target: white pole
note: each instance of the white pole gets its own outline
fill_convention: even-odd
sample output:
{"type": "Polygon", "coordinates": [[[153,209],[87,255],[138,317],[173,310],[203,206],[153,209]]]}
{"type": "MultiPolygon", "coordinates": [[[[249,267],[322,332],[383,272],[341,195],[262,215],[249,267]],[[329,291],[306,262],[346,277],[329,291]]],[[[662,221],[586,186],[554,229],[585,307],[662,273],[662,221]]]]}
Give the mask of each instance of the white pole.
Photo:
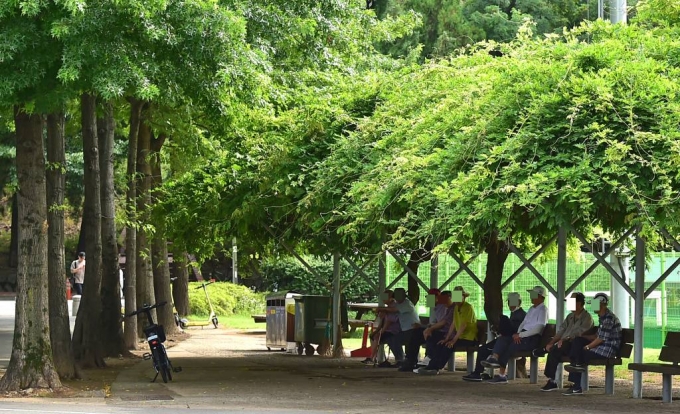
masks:
{"type": "MultiPolygon", "coordinates": [[[[612,304],[611,308],[614,314],[619,318],[622,328],[629,328],[630,324],[630,296],[627,292],[612,275],[611,280],[611,297],[610,299],[612,304]]],[[[630,279],[629,277],[630,251],[625,247],[620,250],[612,252],[608,258],[608,260],[612,267],[621,278],[628,283],[630,279]]]]}
{"type": "Polygon", "coordinates": [[[238,282],[237,258],[238,251],[237,246],[237,240],[235,236],[232,241],[232,283],[237,284],[238,282]]]}
{"type": "MultiPolygon", "coordinates": [[[[433,255],[431,259],[430,276],[430,288],[439,289],[439,283],[438,279],[439,273],[439,265],[438,256],[433,255]]],[[[429,315],[432,320],[435,314],[435,308],[430,308],[429,315]]]]}
{"type": "MultiPolygon", "coordinates": [[[[644,320],[643,316],[644,308],[645,278],[645,254],[646,244],[644,239],[640,235],[640,228],[638,228],[636,239],[636,267],[635,292],[636,296],[635,301],[634,329],[634,335],[633,358],[635,363],[643,363],[644,333],[644,320]]],[[[642,398],[642,373],[639,371],[633,371],[633,398],[642,398]]]]}
{"type": "Polygon", "coordinates": [[[611,23],[615,24],[619,23],[626,24],[627,22],[627,0],[610,0],[610,19],[611,23]]]}

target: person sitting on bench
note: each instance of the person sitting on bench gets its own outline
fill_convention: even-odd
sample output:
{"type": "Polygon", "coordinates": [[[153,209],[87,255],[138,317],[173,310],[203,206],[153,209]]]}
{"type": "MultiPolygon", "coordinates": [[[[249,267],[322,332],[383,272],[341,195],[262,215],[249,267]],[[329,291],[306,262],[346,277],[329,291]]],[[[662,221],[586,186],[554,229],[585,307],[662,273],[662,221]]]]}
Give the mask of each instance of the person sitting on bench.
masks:
{"type": "Polygon", "coordinates": [[[506,336],[499,337],[493,349],[493,354],[480,363],[487,368],[499,368],[500,373],[496,375],[488,382],[496,384],[500,384],[507,383],[506,369],[507,363],[512,355],[520,351],[531,351],[539,346],[543,330],[548,322],[548,310],[544,303],[546,294],[544,288],[540,286],[536,286],[529,291],[533,305],[528,311],[522,323],[519,327],[517,332],[510,337],[506,336]]]}
{"type": "Polygon", "coordinates": [[[404,363],[398,370],[402,372],[411,372],[416,368],[417,358],[419,349],[424,343],[426,346],[426,356],[424,360],[424,365],[427,365],[431,359],[437,343],[445,337],[453,320],[453,305],[451,301],[451,291],[441,292],[437,289],[432,288],[427,293],[435,296],[435,311],[433,317],[427,327],[422,327],[414,330],[407,351],[404,363]]]}
{"type": "MultiPolygon", "coordinates": [[[[526,315],[526,311],[521,306],[521,296],[516,292],[512,292],[508,294],[507,301],[511,316],[501,315],[497,332],[499,337],[504,336],[510,337],[517,332],[526,315]]],[[[497,340],[497,338],[489,342],[480,345],[477,354],[475,369],[471,374],[462,377],[464,381],[478,382],[492,378],[483,372],[484,368],[481,363],[489,357],[492,353],[497,340]]]]}
{"type": "Polygon", "coordinates": [[[558,388],[555,378],[558,366],[561,362],[563,356],[569,355],[571,348],[572,341],[582,335],[593,326],[593,321],[591,316],[585,308],[585,296],[579,292],[575,292],[571,296],[568,307],[571,311],[564,321],[555,335],[547,344],[544,351],[548,353],[544,373],[548,380],[541,390],[546,392],[554,390],[558,388]]]}
{"type": "Polygon", "coordinates": [[[446,336],[438,342],[430,361],[427,366],[419,369],[416,373],[427,375],[435,375],[439,373],[439,370],[443,369],[449,359],[454,352],[454,347],[473,347],[478,345],[477,338],[477,322],[474,309],[466,300],[469,295],[462,286],[456,286],[452,293],[452,301],[454,306],[453,317],[453,321],[446,336]]]}
{"type": "MultiPolygon", "coordinates": [[[[365,364],[375,364],[379,347],[380,345],[388,343],[389,339],[400,332],[398,313],[386,312],[381,307],[376,310],[377,316],[373,326],[377,327],[373,331],[370,338],[372,354],[370,358],[366,358],[363,362],[365,364]]],[[[388,289],[384,293],[383,303],[388,307],[394,307],[394,298],[393,291],[388,289]]],[[[391,367],[390,361],[383,361],[380,366],[383,367],[391,367]]]]}
{"type": "Polygon", "coordinates": [[[397,313],[401,330],[398,334],[392,336],[387,342],[391,349],[399,367],[403,364],[404,358],[404,353],[402,347],[405,344],[408,352],[410,348],[410,341],[413,334],[414,330],[420,328],[420,318],[412,302],[408,299],[404,288],[396,288],[394,291],[395,305],[384,309],[385,312],[397,313]]]}
{"type": "Polygon", "coordinates": [[[620,322],[617,316],[612,313],[608,308],[609,298],[605,293],[597,293],[592,300],[593,309],[599,309],[597,313],[599,317],[599,325],[596,337],[593,339],[583,336],[574,339],[570,355],[571,364],[565,366],[565,370],[570,373],[568,379],[572,384],[571,388],[562,395],[579,395],[583,393],[581,385],[582,373],[586,371],[586,366],[590,360],[611,358],[616,356],[620,348],[622,336],[622,330],[620,322]]]}

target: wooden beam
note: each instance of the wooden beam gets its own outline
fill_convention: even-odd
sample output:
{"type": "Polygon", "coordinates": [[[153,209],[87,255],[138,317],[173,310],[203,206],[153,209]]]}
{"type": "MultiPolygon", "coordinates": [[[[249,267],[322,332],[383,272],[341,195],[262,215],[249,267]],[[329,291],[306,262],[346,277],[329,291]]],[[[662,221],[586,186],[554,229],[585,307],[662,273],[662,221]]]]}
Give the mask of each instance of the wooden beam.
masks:
{"type": "Polygon", "coordinates": [[[512,243],[509,243],[509,247],[511,252],[515,254],[526,266],[543,285],[557,298],[557,292],[555,289],[538,271],[525,257],[512,243]]]}
{"type": "MultiPolygon", "coordinates": [[[[549,240],[537,251],[527,260],[532,263],[540,254],[541,254],[557,239],[558,235],[557,234],[549,240]]],[[[527,266],[523,263],[501,286],[502,289],[506,288],[510,284],[527,266]]]]}
{"type": "Polygon", "coordinates": [[[389,252],[402,267],[403,269],[407,271],[410,276],[413,277],[420,286],[427,291],[429,288],[418,276],[418,275],[411,270],[403,260],[402,258],[397,255],[391,250],[386,250],[389,252]]]}

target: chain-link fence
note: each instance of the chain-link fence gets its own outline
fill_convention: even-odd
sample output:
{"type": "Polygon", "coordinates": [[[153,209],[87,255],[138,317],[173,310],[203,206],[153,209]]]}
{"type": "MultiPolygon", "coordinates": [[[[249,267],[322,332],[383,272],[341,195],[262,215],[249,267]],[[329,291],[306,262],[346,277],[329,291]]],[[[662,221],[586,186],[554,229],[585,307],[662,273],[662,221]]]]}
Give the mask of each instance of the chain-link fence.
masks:
{"type": "MultiPolygon", "coordinates": [[[[667,331],[680,331],[680,270],[675,270],[669,276],[645,301],[644,308],[645,348],[661,348],[667,331]]],[[[603,266],[599,265],[573,290],[583,292],[587,297],[591,297],[597,292],[610,293],[612,285],[612,276],[603,266]]],[[[451,290],[458,285],[462,285],[470,294],[467,301],[474,306],[478,319],[484,319],[482,288],[463,270],[453,281],[442,287],[442,290],[451,290]]],[[[503,292],[505,298],[509,292],[519,292],[525,310],[531,305],[528,289],[541,284],[529,269],[525,268],[522,272],[510,282],[503,292]]],[[[647,263],[645,286],[649,288],[680,255],[680,253],[661,253],[653,253],[647,263]]],[[[592,254],[581,252],[568,257],[566,287],[571,286],[596,260],[592,254]]],[[[532,264],[548,282],[556,288],[557,258],[542,259],[541,257],[532,264]]],[[[459,267],[458,263],[449,255],[440,255],[439,260],[439,283],[446,281],[459,267]]],[[[481,254],[469,264],[470,270],[481,280],[485,278],[486,264],[486,254],[481,254]]],[[[522,261],[512,253],[505,263],[503,281],[507,281],[522,265],[522,261]]],[[[392,283],[404,270],[394,259],[388,256],[387,261],[387,284],[392,283]]],[[[418,271],[419,278],[429,285],[430,275],[430,261],[420,264],[418,271]]],[[[429,309],[425,306],[427,291],[421,288],[418,306],[421,315],[428,315],[429,309]]],[[[549,310],[551,322],[555,322],[556,309],[554,296],[550,295],[545,302],[549,310]]],[[[634,300],[625,295],[629,304],[629,319],[631,328],[633,323],[634,300]]],[[[407,287],[407,276],[396,283],[395,287],[407,287]]],[[[630,286],[634,287],[634,271],[630,270],[628,279],[630,286]]],[[[625,300],[620,297],[614,300],[625,300]]]]}

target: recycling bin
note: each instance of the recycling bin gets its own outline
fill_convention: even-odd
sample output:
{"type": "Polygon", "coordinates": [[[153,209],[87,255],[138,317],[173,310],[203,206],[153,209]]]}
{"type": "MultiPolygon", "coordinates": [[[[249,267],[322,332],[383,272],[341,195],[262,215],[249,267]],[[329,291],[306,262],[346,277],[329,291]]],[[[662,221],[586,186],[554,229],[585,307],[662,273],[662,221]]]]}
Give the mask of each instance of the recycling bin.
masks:
{"type": "Polygon", "coordinates": [[[300,295],[293,292],[279,292],[270,294],[266,298],[266,346],[268,350],[277,349],[286,350],[290,343],[294,343],[295,323],[295,297],[300,295]]]}

